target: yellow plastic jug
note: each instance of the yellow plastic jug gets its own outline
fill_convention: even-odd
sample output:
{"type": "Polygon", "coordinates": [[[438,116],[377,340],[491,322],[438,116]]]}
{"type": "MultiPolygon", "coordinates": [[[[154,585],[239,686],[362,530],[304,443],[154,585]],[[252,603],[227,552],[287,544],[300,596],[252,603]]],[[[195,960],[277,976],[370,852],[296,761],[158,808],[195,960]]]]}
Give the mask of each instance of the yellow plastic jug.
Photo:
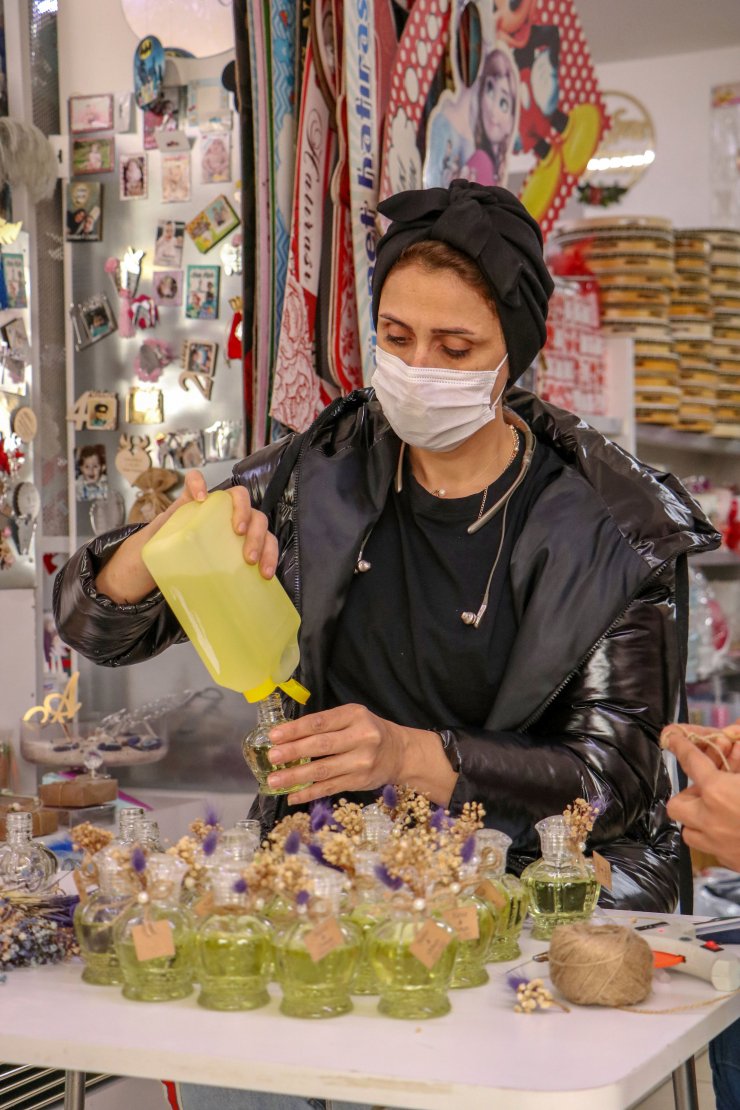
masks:
{"type": "Polygon", "coordinates": [[[278,686],[294,699],[305,704],[309,692],[290,677],[299,662],[298,634],[300,616],[277,578],[263,579],[257,566],[246,564],[243,555],[243,539],[231,529],[232,500],[226,491],[214,491],[202,502],[191,502],[179,508],[143,548],[142,559],[215,682],[243,693],[250,703],[265,699],[278,686]]]}

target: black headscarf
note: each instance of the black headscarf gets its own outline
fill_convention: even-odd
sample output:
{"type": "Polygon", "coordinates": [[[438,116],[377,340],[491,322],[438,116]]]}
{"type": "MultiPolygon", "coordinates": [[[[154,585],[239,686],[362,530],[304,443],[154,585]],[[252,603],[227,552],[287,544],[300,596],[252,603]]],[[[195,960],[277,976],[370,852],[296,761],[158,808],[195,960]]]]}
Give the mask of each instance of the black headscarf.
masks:
{"type": "Polygon", "coordinates": [[[389,272],[407,246],[425,240],[444,242],[473,258],[487,281],[497,308],[507,348],[509,376],[512,382],[525,371],[545,343],[548,303],[554,284],[543,259],[543,240],[539,225],[515,196],[506,189],[457,179],[447,188],[405,191],[390,197],[378,205],[378,211],[393,222],[378,243],[373,282],[373,318],[376,326],[381,289],[389,272]]]}

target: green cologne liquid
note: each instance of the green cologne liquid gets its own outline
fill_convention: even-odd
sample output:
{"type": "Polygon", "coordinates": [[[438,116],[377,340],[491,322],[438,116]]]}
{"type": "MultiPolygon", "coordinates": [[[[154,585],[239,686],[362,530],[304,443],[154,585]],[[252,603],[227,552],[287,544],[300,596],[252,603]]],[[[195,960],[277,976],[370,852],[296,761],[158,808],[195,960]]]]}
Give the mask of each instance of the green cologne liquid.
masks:
{"type": "Polygon", "coordinates": [[[489,903],[494,916],[494,929],[488,951],[487,962],[500,962],[518,958],[521,954],[519,939],[527,912],[528,900],[527,893],[522,883],[516,876],[506,874],[489,880],[499,893],[502,905],[489,903]]]}
{"type": "Polygon", "coordinates": [[[469,905],[475,907],[478,923],[478,939],[458,939],[458,948],[450,984],[450,989],[463,989],[482,985],[490,980],[485,965],[494,929],[494,920],[490,909],[486,902],[472,894],[460,900],[459,905],[469,905]]]}
{"type": "Polygon", "coordinates": [[[259,785],[259,793],[263,795],[275,796],[293,793],[304,788],[306,784],[299,784],[291,787],[275,789],[270,787],[267,782],[268,776],[273,772],[307,764],[311,761],[306,758],[282,764],[274,764],[270,762],[268,754],[272,746],[268,743],[257,746],[247,746],[245,741],[243,748],[244,758],[257,781],[259,785]]]}
{"type": "Polygon", "coordinates": [[[250,1010],[266,1005],[269,1000],[267,988],[272,966],[272,945],[268,927],[249,914],[225,914],[213,913],[198,930],[196,945],[196,969],[201,988],[198,1004],[206,1008],[220,1010],[250,1010]]]}
{"type": "Polygon", "coordinates": [[[280,967],[280,981],[283,991],[280,1009],[286,1015],[305,1018],[326,1018],[340,1015],[351,1011],[350,984],[360,956],[362,942],[359,930],[349,922],[342,920],[339,924],[345,942],[315,963],[303,944],[303,936],[314,926],[301,923],[288,933],[277,950],[280,967]]]}
{"type": "Polygon", "coordinates": [[[87,922],[75,911],[74,925],[76,937],[85,966],[81,977],[85,982],[98,985],[119,985],[123,983],[123,976],[113,943],[113,927],[111,921],[87,922]]]}
{"type": "Polygon", "coordinates": [[[409,950],[423,923],[411,917],[386,921],[373,930],[368,942],[369,956],[380,986],[379,1012],[392,1017],[415,1020],[445,1015],[451,1008],[447,993],[452,975],[458,948],[458,942],[450,926],[446,926],[452,939],[430,970],[409,950]]]}
{"type": "Polygon", "coordinates": [[[595,877],[592,864],[583,857],[582,846],[576,845],[569,839],[568,830],[561,814],[539,821],[536,826],[541,838],[542,856],[523,870],[521,878],[529,897],[529,911],[533,921],[532,936],[536,939],[549,939],[557,926],[588,919],[593,913],[600,891],[600,886],[595,877]]]}

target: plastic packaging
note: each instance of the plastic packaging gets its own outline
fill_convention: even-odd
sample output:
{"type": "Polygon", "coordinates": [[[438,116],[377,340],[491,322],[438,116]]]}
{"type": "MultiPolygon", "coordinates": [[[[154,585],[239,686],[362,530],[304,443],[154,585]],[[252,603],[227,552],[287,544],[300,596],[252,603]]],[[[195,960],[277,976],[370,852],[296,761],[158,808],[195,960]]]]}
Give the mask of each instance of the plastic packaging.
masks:
{"type": "Polygon", "coordinates": [[[214,491],[205,501],[188,503],[180,508],[144,547],[141,557],[215,682],[244,694],[250,703],[264,699],[278,686],[301,704],[307,700],[308,692],[290,677],[300,661],[297,636],[301,618],[277,578],[263,579],[258,567],[244,562],[243,541],[231,528],[232,500],[225,491],[214,491]]]}

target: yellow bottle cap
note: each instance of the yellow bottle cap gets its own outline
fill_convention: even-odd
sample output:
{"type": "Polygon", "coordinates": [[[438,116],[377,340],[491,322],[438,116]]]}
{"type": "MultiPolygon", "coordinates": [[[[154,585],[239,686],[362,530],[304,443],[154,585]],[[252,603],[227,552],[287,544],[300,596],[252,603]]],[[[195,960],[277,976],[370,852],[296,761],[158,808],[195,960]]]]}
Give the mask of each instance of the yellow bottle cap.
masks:
{"type": "Polygon", "coordinates": [[[310,696],[310,692],[295,679],[288,679],[284,682],[276,683],[271,679],[269,679],[257,687],[243,692],[246,699],[251,703],[263,700],[269,696],[278,687],[295,701],[302,705],[306,703],[310,696]]]}

